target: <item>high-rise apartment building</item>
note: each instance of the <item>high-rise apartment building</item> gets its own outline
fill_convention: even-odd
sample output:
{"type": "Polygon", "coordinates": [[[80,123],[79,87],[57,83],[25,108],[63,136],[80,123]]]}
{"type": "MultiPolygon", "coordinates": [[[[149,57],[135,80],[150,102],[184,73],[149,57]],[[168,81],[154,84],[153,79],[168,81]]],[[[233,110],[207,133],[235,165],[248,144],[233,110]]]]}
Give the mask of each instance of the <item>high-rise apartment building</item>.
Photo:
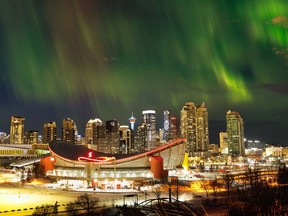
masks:
{"type": "Polygon", "coordinates": [[[46,144],[57,139],[57,128],[56,123],[54,120],[53,122],[49,122],[44,124],[43,128],[43,132],[42,143],[46,144]]]}
{"type": "Polygon", "coordinates": [[[131,131],[129,127],[130,126],[125,125],[121,125],[119,128],[119,145],[120,149],[119,153],[126,154],[131,153],[131,151],[133,147],[131,141],[131,131]]]}
{"type": "Polygon", "coordinates": [[[85,132],[85,143],[90,145],[91,143],[90,148],[97,151],[105,153],[109,153],[114,154],[119,153],[120,149],[119,142],[119,132],[118,130],[119,126],[117,120],[113,119],[115,120],[106,121],[104,125],[103,123],[100,119],[96,118],[97,119],[91,119],[87,122],[85,132]]]}
{"type": "Polygon", "coordinates": [[[138,152],[142,152],[148,149],[147,140],[147,128],[146,124],[142,123],[142,125],[138,126],[137,131],[137,135],[135,139],[135,151],[138,152]]]}
{"type": "Polygon", "coordinates": [[[112,120],[106,121],[106,138],[107,140],[106,151],[103,152],[114,154],[119,153],[120,148],[119,143],[119,127],[118,123],[116,119],[112,120]]]}
{"type": "Polygon", "coordinates": [[[92,123],[92,128],[87,130],[86,131],[88,144],[89,143],[91,142],[91,148],[97,151],[104,152],[108,153],[107,152],[107,146],[106,131],[106,127],[104,123],[99,119],[95,119],[92,123]],[[88,134],[91,133],[91,135],[88,134]],[[90,129],[90,133],[89,131],[90,129]]]}
{"type": "Polygon", "coordinates": [[[73,120],[69,118],[65,118],[64,120],[63,118],[62,135],[62,141],[75,143],[76,142],[78,133],[76,124],[73,120]]]}
{"type": "Polygon", "coordinates": [[[244,122],[239,113],[234,111],[233,111],[228,110],[226,114],[226,125],[227,135],[228,149],[228,153],[229,155],[238,156],[243,156],[245,155],[244,136],[244,122]]]}
{"type": "Polygon", "coordinates": [[[157,139],[156,122],[156,114],[155,110],[144,110],[146,111],[142,111],[143,122],[146,126],[147,132],[147,149],[145,150],[150,150],[154,148],[158,147],[156,137],[157,139]]]}
{"type": "MultiPolygon", "coordinates": [[[[103,126],[103,125],[102,121],[98,118],[94,118],[96,119],[91,119],[87,122],[85,130],[85,143],[88,144],[97,144],[97,138],[99,137],[99,133],[98,127],[103,126]]],[[[105,135],[104,136],[105,138],[105,135]]]]}
{"type": "Polygon", "coordinates": [[[190,156],[206,156],[208,152],[209,141],[208,124],[208,114],[207,109],[204,103],[197,106],[192,102],[187,102],[182,108],[180,113],[181,117],[181,137],[187,139],[187,150],[190,156]]]}
{"type": "Polygon", "coordinates": [[[179,136],[179,129],[178,120],[177,116],[173,115],[171,115],[170,118],[170,139],[172,139],[173,140],[178,138],[179,136]]]}
{"type": "Polygon", "coordinates": [[[165,110],[164,113],[164,124],[163,139],[166,141],[173,140],[177,138],[178,138],[178,120],[176,116],[171,114],[171,111],[169,110],[165,110]]]}
{"type": "Polygon", "coordinates": [[[223,154],[228,154],[228,145],[227,136],[227,132],[220,132],[219,134],[220,148],[220,152],[223,154]]]}
{"type": "Polygon", "coordinates": [[[36,130],[31,130],[26,132],[25,133],[24,143],[26,144],[37,144],[38,142],[38,131],[36,130]]]}
{"type": "Polygon", "coordinates": [[[21,117],[17,117],[13,116],[11,117],[10,130],[10,143],[13,144],[20,144],[24,143],[24,124],[25,118],[21,117]]]}

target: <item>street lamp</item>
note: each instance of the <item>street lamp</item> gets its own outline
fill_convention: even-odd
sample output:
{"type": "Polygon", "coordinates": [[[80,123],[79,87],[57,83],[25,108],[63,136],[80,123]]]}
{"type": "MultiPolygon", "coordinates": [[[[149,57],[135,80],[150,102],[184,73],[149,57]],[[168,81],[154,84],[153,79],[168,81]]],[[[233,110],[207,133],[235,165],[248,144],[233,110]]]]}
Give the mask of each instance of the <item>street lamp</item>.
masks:
{"type": "Polygon", "coordinates": [[[18,178],[18,198],[20,198],[20,191],[21,177],[21,173],[18,172],[17,174],[18,178]]]}

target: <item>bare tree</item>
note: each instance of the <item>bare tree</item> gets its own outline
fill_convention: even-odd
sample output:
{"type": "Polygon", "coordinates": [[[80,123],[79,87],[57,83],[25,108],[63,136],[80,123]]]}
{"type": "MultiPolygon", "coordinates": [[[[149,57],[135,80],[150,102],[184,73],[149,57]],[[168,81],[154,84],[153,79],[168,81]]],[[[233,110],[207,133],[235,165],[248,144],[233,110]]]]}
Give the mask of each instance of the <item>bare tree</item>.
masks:
{"type": "Polygon", "coordinates": [[[78,214],[78,210],[77,206],[75,202],[71,202],[67,204],[66,207],[67,215],[70,216],[76,216],[78,214]]]}
{"type": "Polygon", "coordinates": [[[84,195],[79,196],[76,201],[75,203],[80,207],[85,210],[86,210],[87,215],[88,215],[92,212],[93,212],[95,208],[99,201],[99,199],[91,196],[92,195],[86,194],[82,194],[84,195]]]}
{"type": "Polygon", "coordinates": [[[152,191],[158,202],[159,205],[160,203],[160,199],[162,194],[161,187],[162,186],[155,186],[157,187],[154,186],[152,191]]]}
{"type": "Polygon", "coordinates": [[[55,213],[54,205],[50,205],[46,204],[46,205],[37,206],[34,210],[33,214],[31,215],[36,216],[40,216],[53,215],[57,215],[58,211],[56,212],[55,213]]]}
{"type": "Polygon", "coordinates": [[[267,183],[267,182],[262,181],[264,182],[260,182],[255,186],[254,187],[252,191],[251,191],[254,198],[255,205],[257,206],[260,211],[260,215],[274,215],[273,212],[277,209],[276,194],[274,190],[274,188],[270,187],[267,183]]]}
{"type": "Polygon", "coordinates": [[[280,186],[288,184],[288,170],[285,164],[281,167],[282,166],[279,166],[277,179],[278,185],[280,185],[280,186]]]}
{"type": "Polygon", "coordinates": [[[233,215],[240,215],[240,208],[246,212],[242,211],[242,215],[263,215],[267,216],[272,215],[288,215],[288,209],[287,211],[288,201],[288,196],[287,198],[288,188],[287,184],[288,178],[288,172],[283,165],[279,170],[277,177],[278,183],[278,187],[272,186],[262,177],[266,175],[264,174],[261,175],[260,169],[248,169],[244,179],[250,183],[250,187],[245,190],[238,191],[238,199],[242,201],[242,206],[237,209],[230,209],[236,211],[230,212],[232,216],[233,215]]]}
{"type": "MultiPolygon", "coordinates": [[[[168,191],[169,202],[171,203],[172,201],[172,197],[173,185],[171,181],[167,181],[166,183],[162,185],[163,188],[168,191]]],[[[155,196],[157,197],[156,194],[155,196]]]]}
{"type": "Polygon", "coordinates": [[[248,183],[252,189],[253,188],[256,187],[260,181],[260,173],[258,168],[253,168],[255,169],[248,168],[247,173],[246,171],[245,176],[248,181],[248,183]]]}
{"type": "Polygon", "coordinates": [[[171,180],[166,182],[161,186],[164,190],[168,191],[169,202],[171,203],[172,201],[172,195],[177,198],[176,199],[178,202],[180,190],[179,189],[179,182],[178,178],[172,178],[171,180]]]}
{"type": "Polygon", "coordinates": [[[230,196],[230,189],[234,180],[234,175],[233,175],[230,173],[226,173],[221,177],[223,177],[223,181],[227,189],[227,196],[229,202],[230,196]]]}
{"type": "Polygon", "coordinates": [[[201,188],[205,190],[207,198],[209,195],[208,191],[210,186],[210,182],[208,182],[208,181],[203,179],[201,182],[201,188]]]}
{"type": "Polygon", "coordinates": [[[243,214],[246,215],[263,215],[267,216],[272,215],[286,215],[282,213],[280,213],[281,207],[279,205],[281,202],[277,196],[278,195],[277,188],[274,188],[269,185],[266,181],[262,181],[253,186],[253,188],[248,188],[250,189],[238,191],[238,196],[239,200],[241,200],[244,205],[242,209],[245,209],[246,213],[249,210],[255,212],[252,214],[243,214]]]}
{"type": "Polygon", "coordinates": [[[210,180],[210,185],[213,191],[215,197],[217,197],[218,182],[216,176],[215,179],[211,181],[210,180]]]}
{"type": "Polygon", "coordinates": [[[176,196],[176,200],[179,201],[180,190],[179,187],[185,186],[184,182],[183,181],[179,181],[179,179],[177,178],[173,179],[171,182],[174,186],[174,190],[172,190],[172,193],[175,198],[176,196]]]}

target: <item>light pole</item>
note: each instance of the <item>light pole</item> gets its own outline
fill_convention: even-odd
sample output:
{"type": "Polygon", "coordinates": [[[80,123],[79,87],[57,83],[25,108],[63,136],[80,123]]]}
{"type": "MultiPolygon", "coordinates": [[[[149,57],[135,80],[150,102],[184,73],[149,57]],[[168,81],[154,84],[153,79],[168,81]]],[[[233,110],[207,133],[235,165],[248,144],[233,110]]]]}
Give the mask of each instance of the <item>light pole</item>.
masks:
{"type": "Polygon", "coordinates": [[[18,185],[19,183],[18,188],[18,198],[20,198],[20,191],[21,177],[21,173],[16,174],[18,175],[18,185]]]}

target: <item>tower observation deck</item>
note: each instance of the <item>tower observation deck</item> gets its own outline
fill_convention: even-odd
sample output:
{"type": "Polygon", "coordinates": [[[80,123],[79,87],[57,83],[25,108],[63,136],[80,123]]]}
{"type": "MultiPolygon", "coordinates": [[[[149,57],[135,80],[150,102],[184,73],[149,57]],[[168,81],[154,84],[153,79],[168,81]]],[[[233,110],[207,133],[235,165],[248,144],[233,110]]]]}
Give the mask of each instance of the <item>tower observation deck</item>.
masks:
{"type": "Polygon", "coordinates": [[[130,127],[134,132],[134,127],[136,120],[137,119],[133,116],[133,112],[132,115],[129,119],[128,119],[130,123],[130,127]]]}

